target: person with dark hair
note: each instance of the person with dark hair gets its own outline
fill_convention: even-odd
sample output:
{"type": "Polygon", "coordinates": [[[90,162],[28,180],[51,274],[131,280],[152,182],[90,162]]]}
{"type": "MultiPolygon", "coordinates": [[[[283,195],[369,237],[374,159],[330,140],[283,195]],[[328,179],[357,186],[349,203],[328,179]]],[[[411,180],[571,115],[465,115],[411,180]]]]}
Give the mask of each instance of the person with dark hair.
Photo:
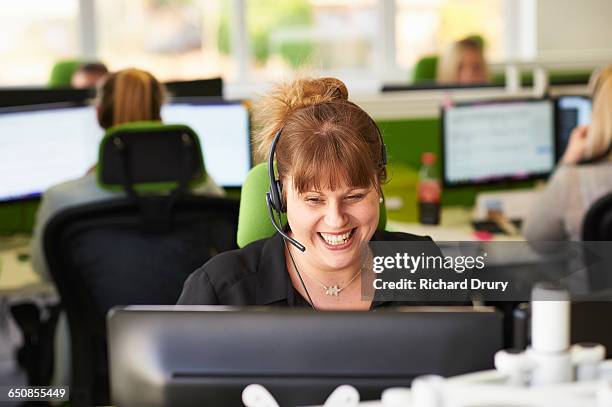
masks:
{"type": "Polygon", "coordinates": [[[254,140],[260,158],[275,157],[279,185],[278,210],[286,213],[288,223],[285,232],[252,243],[241,249],[219,254],[193,273],[186,281],[178,304],[302,306],[320,310],[365,310],[393,304],[364,298],[362,287],[368,287],[369,272],[362,273],[362,247],[371,240],[390,241],[418,241],[439,253],[437,246],[427,237],[377,230],[382,192],[381,187],[386,179],[386,154],[379,129],[371,117],[361,108],[348,100],[348,90],[340,80],[333,78],[302,79],[277,87],[257,103],[254,120],[260,125],[254,140]]]}
{"type": "Polygon", "coordinates": [[[100,62],[94,62],[90,63],[86,63],[80,66],[73,74],[71,80],[71,87],[81,89],[95,88],[97,85],[109,72],[106,66],[100,62]]]}

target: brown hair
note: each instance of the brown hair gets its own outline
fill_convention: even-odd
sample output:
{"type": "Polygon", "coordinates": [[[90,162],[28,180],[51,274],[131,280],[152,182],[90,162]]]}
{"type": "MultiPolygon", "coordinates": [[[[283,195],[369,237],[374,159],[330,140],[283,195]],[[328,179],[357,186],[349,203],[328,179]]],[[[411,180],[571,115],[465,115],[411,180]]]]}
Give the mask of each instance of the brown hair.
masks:
{"type": "Polygon", "coordinates": [[[93,74],[102,76],[107,75],[109,71],[105,64],[98,62],[91,62],[80,65],[76,72],[81,72],[89,74],[93,74]]]}
{"type": "Polygon", "coordinates": [[[348,100],[348,91],[343,82],[334,78],[322,78],[318,79],[299,79],[294,82],[277,86],[270,93],[259,100],[255,107],[255,115],[256,132],[254,136],[257,157],[259,161],[267,160],[271,144],[277,132],[282,129],[282,133],[276,147],[275,153],[278,172],[282,178],[291,177],[295,188],[300,194],[312,189],[328,188],[333,190],[342,185],[348,185],[352,187],[380,187],[386,179],[386,169],[382,162],[381,136],[378,129],[372,118],[362,109],[348,100]]]}
{"type": "Polygon", "coordinates": [[[107,129],[116,125],[138,121],[161,121],[161,109],[164,99],[165,92],[163,87],[151,73],[137,69],[131,68],[108,75],[98,91],[98,120],[102,128],[107,129]]]}

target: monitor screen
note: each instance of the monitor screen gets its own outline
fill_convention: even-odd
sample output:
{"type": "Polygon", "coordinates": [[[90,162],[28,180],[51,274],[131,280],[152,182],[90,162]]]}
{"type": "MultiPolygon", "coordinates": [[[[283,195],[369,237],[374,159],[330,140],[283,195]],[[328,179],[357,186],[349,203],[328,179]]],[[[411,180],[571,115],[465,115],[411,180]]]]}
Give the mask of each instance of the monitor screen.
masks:
{"type": "Polygon", "coordinates": [[[351,384],[357,388],[363,400],[380,399],[382,390],[395,386],[408,386],[414,377],[426,374],[449,376],[492,368],[494,355],[503,345],[503,317],[500,313],[486,307],[476,310],[470,307],[432,308],[407,307],[376,312],[312,312],[308,310],[206,306],[161,307],[157,306],[133,306],[122,309],[116,308],[109,313],[108,324],[110,378],[113,404],[120,406],[213,406],[240,405],[242,391],[248,384],[257,383],[266,387],[281,405],[320,405],[335,388],[342,384],[351,384]]]}
{"type": "Polygon", "coordinates": [[[190,126],[197,134],[200,140],[203,152],[204,162],[207,171],[217,184],[226,187],[237,187],[241,186],[251,166],[250,140],[249,129],[249,117],[247,107],[240,103],[219,102],[213,103],[187,103],[182,102],[165,105],[162,109],[162,120],[168,124],[184,124],[190,126]]]}
{"type": "Polygon", "coordinates": [[[80,107],[61,105],[47,105],[38,107],[30,107],[18,110],[0,111],[0,172],[0,201],[22,199],[38,196],[52,185],[83,176],[97,161],[98,146],[104,131],[98,126],[95,109],[91,107],[80,107]]]}
{"type": "Polygon", "coordinates": [[[507,101],[494,101],[462,104],[443,108],[442,139],[443,160],[442,161],[444,186],[472,185],[511,180],[519,180],[548,176],[555,166],[554,122],[553,103],[548,100],[511,100],[507,101]]]}
{"type": "MultiPolygon", "coordinates": [[[[0,201],[17,200],[40,196],[45,190],[56,184],[81,177],[97,162],[99,144],[105,132],[98,125],[95,108],[91,106],[78,106],[67,104],[54,104],[0,109],[0,180],[0,201]]],[[[161,111],[164,122],[186,124],[193,128],[199,136],[207,171],[220,186],[227,187],[241,186],[251,166],[248,111],[241,103],[216,102],[212,104],[181,103],[165,105],[161,111]]]]}
{"type": "Polygon", "coordinates": [[[556,145],[557,161],[561,158],[567,146],[571,132],[576,127],[590,124],[591,119],[592,103],[590,98],[582,96],[561,96],[556,101],[556,145]]]}

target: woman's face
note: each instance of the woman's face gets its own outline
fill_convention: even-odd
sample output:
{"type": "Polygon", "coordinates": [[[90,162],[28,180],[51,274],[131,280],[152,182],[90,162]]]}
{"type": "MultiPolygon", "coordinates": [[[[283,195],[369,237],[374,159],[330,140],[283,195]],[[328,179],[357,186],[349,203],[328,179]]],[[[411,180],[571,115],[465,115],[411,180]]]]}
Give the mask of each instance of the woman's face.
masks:
{"type": "Polygon", "coordinates": [[[474,49],[465,49],[462,53],[457,75],[457,81],[461,84],[472,84],[485,83],[488,81],[486,68],[482,53],[474,49]]]}
{"type": "Polygon", "coordinates": [[[339,270],[358,265],[360,260],[360,248],[361,244],[370,240],[377,227],[379,218],[379,194],[376,188],[354,188],[346,186],[333,191],[328,189],[308,191],[302,194],[295,190],[289,179],[285,184],[287,204],[287,214],[292,236],[306,247],[305,255],[311,266],[323,271],[330,271],[339,270]]]}

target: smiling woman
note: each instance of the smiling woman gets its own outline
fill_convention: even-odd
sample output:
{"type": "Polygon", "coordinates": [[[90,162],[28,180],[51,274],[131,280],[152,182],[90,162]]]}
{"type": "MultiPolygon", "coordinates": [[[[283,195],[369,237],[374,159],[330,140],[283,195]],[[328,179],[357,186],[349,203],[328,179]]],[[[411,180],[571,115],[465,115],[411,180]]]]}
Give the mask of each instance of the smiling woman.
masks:
{"type": "MultiPolygon", "coordinates": [[[[379,220],[379,205],[382,199],[381,186],[386,181],[386,154],[382,137],[375,123],[367,113],[349,100],[346,86],[336,78],[316,79],[302,79],[277,87],[259,101],[255,113],[255,120],[258,125],[254,140],[259,158],[275,159],[278,176],[271,180],[270,206],[279,212],[286,212],[288,222],[282,233],[253,243],[239,250],[220,254],[192,274],[185,284],[179,304],[265,305],[306,306],[321,310],[365,310],[385,305],[399,305],[388,301],[373,301],[374,296],[363,297],[362,280],[368,274],[362,272],[362,245],[372,240],[393,241],[432,241],[427,237],[376,230],[379,220]]],[[[437,247],[431,242],[431,252],[439,253],[437,247]]]]}

